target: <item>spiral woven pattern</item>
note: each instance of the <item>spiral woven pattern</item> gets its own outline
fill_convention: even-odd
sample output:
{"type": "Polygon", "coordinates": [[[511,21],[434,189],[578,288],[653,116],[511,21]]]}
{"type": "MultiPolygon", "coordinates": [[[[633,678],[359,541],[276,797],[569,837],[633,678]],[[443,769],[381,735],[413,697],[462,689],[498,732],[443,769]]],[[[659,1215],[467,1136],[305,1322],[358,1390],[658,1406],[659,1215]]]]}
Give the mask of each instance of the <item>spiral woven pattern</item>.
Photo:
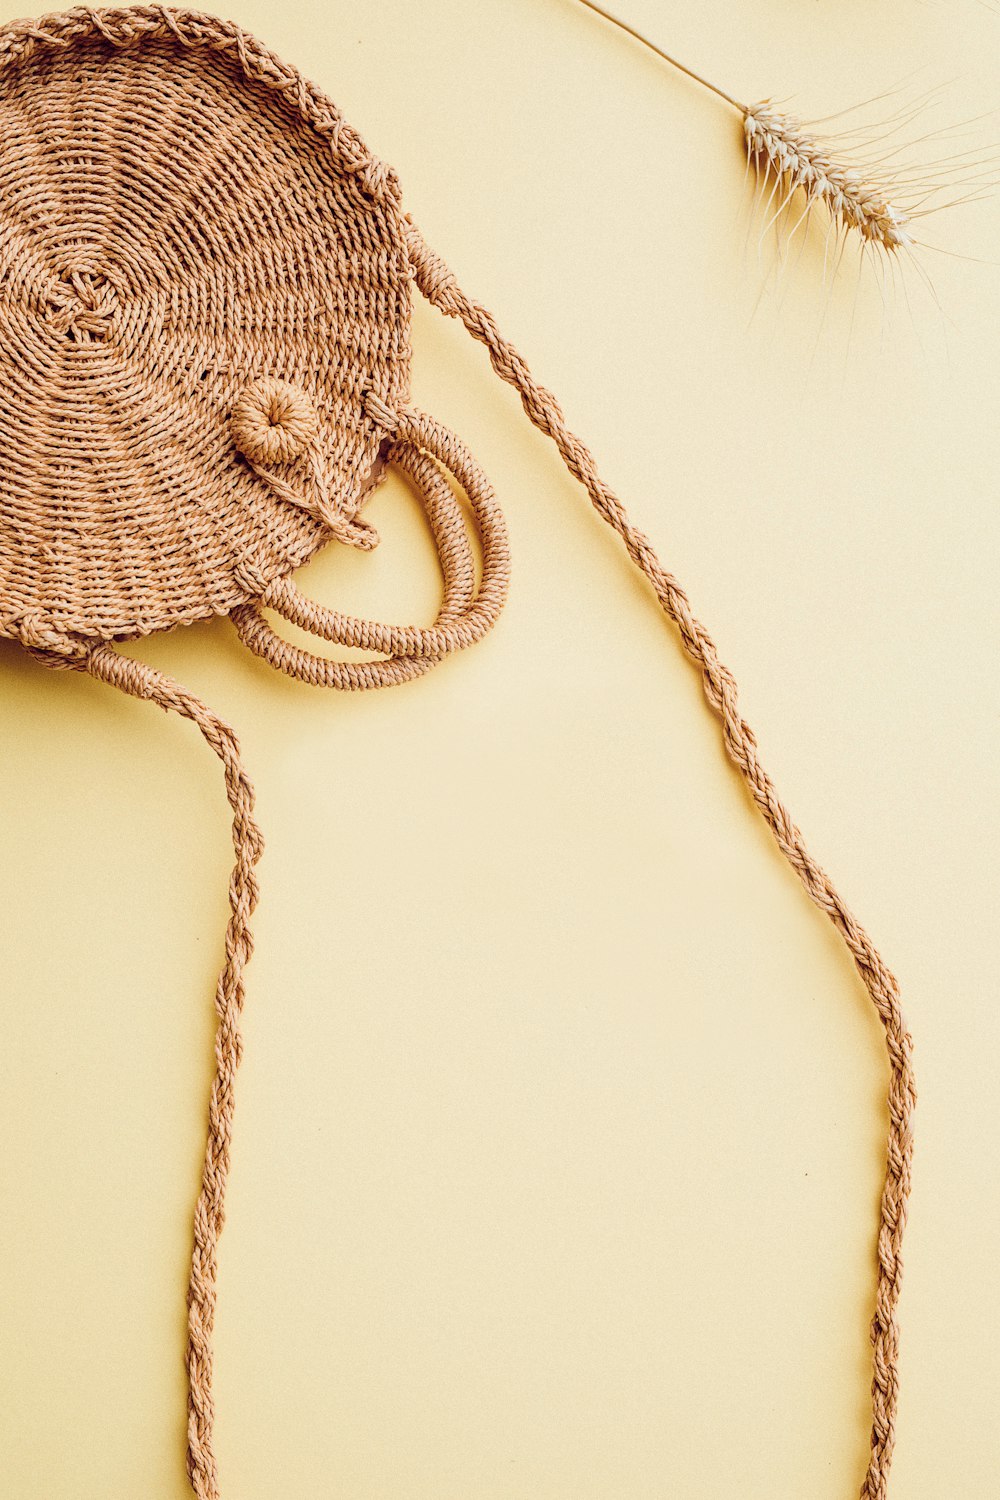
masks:
{"type": "Polygon", "coordinates": [[[288,463],[306,451],[317,438],[318,424],[315,408],[305,392],[286,382],[268,378],[249,387],[240,394],[233,411],[231,429],[233,441],[253,462],[269,465],[288,463]]]}
{"type": "Polygon", "coordinates": [[[328,99],[232,23],[191,11],[139,7],[72,11],[0,30],[0,632],[41,650],[72,652],[80,640],[127,638],[231,610],[248,597],[245,579],[285,575],[330,537],[314,492],[320,486],[327,510],[351,517],[380,472],[384,437],[363,403],[370,392],[393,409],[408,390],[410,281],[393,174],[371,156],[328,99]],[[314,462],[290,469],[310,446],[314,462]]]}

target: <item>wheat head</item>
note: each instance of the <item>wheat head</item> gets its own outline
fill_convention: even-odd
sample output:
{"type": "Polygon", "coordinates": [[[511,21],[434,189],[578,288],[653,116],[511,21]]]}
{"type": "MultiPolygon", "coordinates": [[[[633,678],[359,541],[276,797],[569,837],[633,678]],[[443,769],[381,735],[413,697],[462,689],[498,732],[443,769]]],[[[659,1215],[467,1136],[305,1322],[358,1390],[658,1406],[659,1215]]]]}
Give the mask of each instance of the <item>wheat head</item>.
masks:
{"type": "Polygon", "coordinates": [[[869,174],[830,153],[832,148],[815,137],[796,117],[779,113],[766,100],[748,107],[743,114],[744,138],[749,161],[760,174],[773,174],[782,203],[787,204],[801,191],[808,209],[820,204],[835,222],[857,232],[865,241],[893,254],[914,245],[906,210],[892,203],[888,187],[878,183],[876,171],[869,174]]]}

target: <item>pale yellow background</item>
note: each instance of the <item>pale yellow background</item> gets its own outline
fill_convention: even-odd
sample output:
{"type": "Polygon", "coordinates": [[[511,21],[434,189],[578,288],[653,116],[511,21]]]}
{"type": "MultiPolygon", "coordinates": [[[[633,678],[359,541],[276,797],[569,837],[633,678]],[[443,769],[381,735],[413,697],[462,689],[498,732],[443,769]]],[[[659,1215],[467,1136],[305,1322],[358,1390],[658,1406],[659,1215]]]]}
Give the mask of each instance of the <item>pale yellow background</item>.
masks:
{"type": "MultiPolygon", "coordinates": [[[[464,435],[496,482],[511,527],[516,571],[508,609],[488,640],[414,684],[379,696],[326,696],[279,678],[244,653],[222,620],[130,649],[182,678],[239,727],[267,841],[248,994],[217,1332],[218,1449],[227,1500],[696,1500],[845,1500],[864,1471],[874,1232],[884,1127],[881,1036],[841,945],[785,867],[729,764],[694,673],[619,546],[461,329],[417,308],[415,397],[464,435]]],[[[739,681],[763,757],[812,847],[899,975],[916,1044],[920,1105],[904,1299],[897,1500],[983,1500],[998,1493],[998,1349],[997,640],[998,487],[996,266],[927,254],[941,313],[913,275],[885,315],[875,280],[824,290],[815,252],[775,287],[744,243],[739,142],[728,112],[567,0],[503,2],[231,4],[231,13],[324,87],[403,180],[407,204],[429,238],[526,353],[690,595],[739,681]]],[[[0,1492],[11,1500],[183,1500],[184,1288],[203,1131],[231,849],[218,767],[191,727],[71,674],[49,675],[6,644],[0,652],[3,864],[0,1492]]],[[[621,11],[738,95],[778,94],[819,115],[898,85],[950,84],[936,120],[972,117],[998,104],[1000,17],[978,3],[620,0],[621,11]]],[[[437,575],[414,499],[395,479],[370,502],[384,544],[371,557],[330,548],[304,575],[318,598],[398,620],[432,617],[437,575]]],[[[998,199],[928,224],[936,244],[989,261],[1000,239],[998,199]]],[[[964,142],[982,148],[1000,135],[996,116],[964,142]]]]}

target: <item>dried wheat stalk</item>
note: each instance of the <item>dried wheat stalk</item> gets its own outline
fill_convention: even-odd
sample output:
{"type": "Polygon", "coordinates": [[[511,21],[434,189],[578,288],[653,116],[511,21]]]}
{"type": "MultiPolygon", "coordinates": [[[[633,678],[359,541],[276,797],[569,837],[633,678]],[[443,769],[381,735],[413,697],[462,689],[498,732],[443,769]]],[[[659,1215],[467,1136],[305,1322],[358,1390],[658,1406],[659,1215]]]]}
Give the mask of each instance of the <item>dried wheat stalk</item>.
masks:
{"type": "Polygon", "coordinates": [[[786,204],[801,190],[808,208],[817,203],[825,207],[834,223],[856,231],[863,239],[893,253],[915,244],[908,227],[911,218],[902,207],[894,205],[885,185],[879,186],[877,171],[869,178],[858,168],[836,158],[828,147],[795,117],[781,114],[764,102],[742,109],[745,144],[749,160],[761,175],[771,174],[779,185],[781,202],[786,204]]]}
{"type": "Polygon", "coordinates": [[[789,239],[817,207],[826,213],[830,231],[847,239],[855,234],[863,254],[868,247],[887,256],[913,255],[916,221],[944,207],[969,200],[996,180],[988,159],[975,151],[954,153],[939,161],[909,169],[896,163],[906,149],[901,146],[884,146],[881,156],[877,149],[919,113],[915,106],[893,120],[878,121],[864,130],[826,136],[817,128],[775,108],[770,98],[748,106],[677,60],[636,29],[592,0],[579,2],[626,33],[678,71],[710,91],[741,115],[748,168],[756,174],[766,212],[772,213],[764,232],[797,200],[803,207],[789,234],[789,239]]]}

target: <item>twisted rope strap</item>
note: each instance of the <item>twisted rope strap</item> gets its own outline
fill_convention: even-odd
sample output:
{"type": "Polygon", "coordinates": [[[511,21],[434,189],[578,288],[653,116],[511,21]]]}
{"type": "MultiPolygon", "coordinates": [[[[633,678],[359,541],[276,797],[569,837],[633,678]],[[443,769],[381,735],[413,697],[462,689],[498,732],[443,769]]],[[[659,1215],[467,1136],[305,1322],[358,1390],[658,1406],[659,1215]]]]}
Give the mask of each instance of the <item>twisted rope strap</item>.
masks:
{"type": "Polygon", "coordinates": [[[686,653],[699,668],[707,700],[721,720],[726,750],[739,770],[781,850],[813,902],[825,912],[845,942],[884,1028],[890,1069],[888,1104],[889,1127],[877,1246],[877,1290],[870,1331],[873,1355],[871,1451],[860,1500],[886,1500],[898,1402],[898,1327],[896,1317],[902,1271],[901,1247],[911,1176],[912,1142],[911,1116],[916,1097],[911,1058],[912,1042],[902,1016],[898,984],[870,939],[805,846],[803,838],[758,759],[755,735],[739,712],[736,680],[720,661],[712,638],[694,615],[684,591],[658,559],[648,538],[631,522],[620,500],[600,477],[592,453],[567,427],[555,396],[536,382],[518,350],[502,336],[490,312],[463,293],[450,269],[427,245],[411,218],[405,217],[405,233],[419,288],[429,302],[447,316],[458,318],[473,338],[485,345],[495,372],[517,391],[530,421],[553,441],[569,471],[583,486],[598,514],[621,538],[631,559],[650,581],[665,614],[676,624],[686,653]]]}
{"type": "MultiPolygon", "coordinates": [[[[509,586],[510,558],[505,525],[490,484],[457,438],[421,412],[396,415],[377,407],[383,425],[397,432],[387,454],[411,479],[421,495],[440,560],[444,582],[443,602],[434,627],[396,627],[354,618],[312,603],[286,577],[261,586],[261,597],[287,619],[336,642],[388,654],[388,660],[337,662],[305,652],[281,640],[264,621],[257,603],[243,605],[231,616],[243,640],[272,664],[303,680],[344,689],[381,688],[422,674],[440,662],[447,653],[478,641],[498,618],[509,586]],[[483,566],[479,589],[463,512],[445,476],[445,467],[462,483],[470,502],[482,545],[483,566]]],[[[225,960],[215,992],[218,1021],[202,1181],[194,1213],[192,1258],[187,1298],[188,1431],[186,1469],[197,1500],[222,1500],[214,1448],[213,1333],[217,1296],[217,1249],[225,1218],[224,1199],[229,1170],[236,1074],[243,1052],[239,1023],[244,1001],[243,971],[254,946],[249,924],[259,896],[254,867],[264,844],[253,817],[254,789],[242,766],[237,735],[199,699],[165,675],[103,643],[79,658],[63,659],[41,639],[34,653],[48,667],[74,666],[132,696],[153,702],[192,721],[223,764],[236,859],[229,889],[231,916],[227,927],[225,960]]],[[[364,523],[352,523],[354,536],[363,535],[364,523]]]]}
{"type": "MultiPolygon", "coordinates": [[[[555,397],[535,381],[520,354],[500,333],[489,312],[462,292],[452,274],[406,220],[407,241],[419,288],[433,305],[461,322],[487,349],[495,372],[516,389],[532,423],[553,440],[564,462],[651,584],[666,616],[677,625],[685,651],[699,668],[708,702],[721,721],[725,748],[739,770],[779,847],[814,903],[828,915],[850,953],[884,1027],[890,1069],[886,1166],[877,1245],[878,1277],[871,1331],[873,1354],[871,1451],[860,1500],[886,1500],[898,1402],[898,1331],[896,1316],[902,1270],[900,1251],[910,1184],[914,1090],[910,1037],[904,1025],[897,982],[821,867],[816,863],[757,757],[755,736],[739,712],[736,684],[677,582],[660,563],[647,537],[631,523],[618,497],[602,482],[590,451],[567,428],[555,397]]],[[[376,404],[373,414],[393,437],[388,455],[414,480],[423,498],[444,574],[444,597],[437,621],[430,628],[389,626],[343,615],[306,599],[287,578],[260,585],[258,601],[240,606],[231,617],[243,641],[271,664],[305,682],[346,690],[386,686],[422,674],[449,653],[480,638],[499,615],[509,583],[509,553],[502,515],[487,479],[458,440],[423,412],[392,413],[376,404]],[[262,617],[260,603],[327,640],[386,653],[384,661],[338,663],[283,642],[262,617]],[[443,471],[458,479],[471,505],[483,546],[483,574],[478,593],[462,515],[443,471]]],[[[97,679],[191,719],[223,764],[236,853],[224,963],[216,991],[218,1027],[202,1183],[194,1215],[194,1244],[188,1294],[188,1475],[197,1500],[221,1500],[213,1443],[212,1338],[216,1301],[217,1247],[224,1220],[224,1196],[229,1167],[235,1075],[243,1049],[238,1025],[243,1003],[243,969],[253,949],[249,923],[259,892],[253,868],[264,846],[253,817],[253,788],[242,767],[234,732],[195,697],[166,676],[104,644],[91,649],[81,662],[65,662],[39,642],[38,657],[51,666],[81,665],[97,679]]]]}
{"type": "Polygon", "coordinates": [[[244,1000],[243,971],[254,946],[249,924],[259,893],[254,868],[264,845],[253,816],[254,790],[241,764],[239,745],[233,730],[195,697],[168,677],[104,644],[91,650],[81,664],[92,676],[134,697],[155,702],[166,711],[173,710],[194,723],[223,765],[227,795],[233,813],[232,828],[236,859],[229,887],[230,915],[225,940],[225,960],[217,984],[215,1003],[218,1016],[215,1050],[216,1072],[211,1086],[208,1132],[201,1184],[194,1215],[194,1241],[187,1300],[188,1313],[187,1362],[189,1388],[187,1472],[194,1493],[202,1500],[220,1500],[217,1470],[211,1442],[214,1414],[212,1391],[213,1352],[211,1343],[216,1304],[217,1248],[225,1217],[224,1198],[229,1169],[236,1072],[243,1052],[239,1022],[244,1000]]]}

